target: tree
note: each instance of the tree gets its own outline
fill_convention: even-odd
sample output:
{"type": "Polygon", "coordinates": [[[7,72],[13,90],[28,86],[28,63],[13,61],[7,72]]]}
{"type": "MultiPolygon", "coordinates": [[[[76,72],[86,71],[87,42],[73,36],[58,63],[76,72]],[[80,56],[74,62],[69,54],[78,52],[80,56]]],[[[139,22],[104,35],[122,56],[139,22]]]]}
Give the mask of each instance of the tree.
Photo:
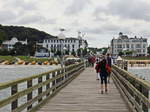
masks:
{"type": "Polygon", "coordinates": [[[87,55],[87,49],[86,48],[82,50],[83,56],[87,55]]]}
{"type": "Polygon", "coordinates": [[[3,55],[9,55],[10,53],[8,50],[4,49],[0,49],[0,54],[3,55]]]}
{"type": "MultiPolygon", "coordinates": [[[[15,52],[15,55],[26,55],[26,57],[29,53],[29,49],[28,46],[19,42],[18,42],[13,46],[15,47],[11,50],[11,54],[14,54],[15,52]]],[[[30,49],[31,49],[31,48],[30,47],[30,49]]]]}
{"type": "Polygon", "coordinates": [[[81,49],[77,49],[77,54],[80,58],[81,54],[81,49]]]}
{"type": "Polygon", "coordinates": [[[126,55],[132,55],[133,53],[133,51],[126,51],[126,55]]]}
{"type": "Polygon", "coordinates": [[[118,55],[120,56],[124,55],[124,54],[121,50],[118,55]]]}
{"type": "Polygon", "coordinates": [[[69,51],[67,49],[65,52],[65,55],[69,55],[69,51]]]}
{"type": "Polygon", "coordinates": [[[30,41],[27,45],[27,51],[30,56],[34,56],[36,49],[36,42],[34,41],[30,41]]]}
{"type": "Polygon", "coordinates": [[[0,30],[0,46],[5,39],[6,39],[6,35],[5,32],[4,32],[0,30]]]}
{"type": "Polygon", "coordinates": [[[61,51],[56,51],[55,55],[61,56],[61,51]]]}
{"type": "Polygon", "coordinates": [[[73,50],[71,54],[74,56],[76,56],[75,50],[74,52],[73,50]]]}
{"type": "Polygon", "coordinates": [[[21,42],[17,42],[14,46],[14,49],[13,50],[15,51],[16,55],[23,55],[24,49],[22,49],[22,45],[23,46],[21,42]]]}

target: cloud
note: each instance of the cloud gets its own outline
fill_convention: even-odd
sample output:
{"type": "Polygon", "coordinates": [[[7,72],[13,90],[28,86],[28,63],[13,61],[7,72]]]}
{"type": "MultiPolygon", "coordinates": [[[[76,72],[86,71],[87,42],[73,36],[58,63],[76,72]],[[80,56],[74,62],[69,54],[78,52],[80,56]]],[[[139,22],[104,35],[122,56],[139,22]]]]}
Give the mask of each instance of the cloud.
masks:
{"type": "Polygon", "coordinates": [[[87,5],[91,3],[90,0],[72,0],[72,2],[65,10],[65,14],[68,15],[75,15],[82,12],[86,7],[87,5]]]}
{"type": "Polygon", "coordinates": [[[44,17],[44,16],[34,14],[32,15],[26,15],[20,18],[16,23],[19,24],[55,24],[56,23],[56,19],[49,19],[44,17]]]}
{"type": "Polygon", "coordinates": [[[119,25],[111,23],[105,23],[101,25],[100,25],[97,27],[86,27],[82,28],[82,30],[80,31],[87,32],[89,34],[95,35],[99,35],[104,34],[102,35],[106,34],[109,34],[114,35],[119,33],[117,32],[120,32],[131,33],[131,29],[129,27],[121,25],[119,25]]]}
{"type": "Polygon", "coordinates": [[[29,1],[25,0],[5,0],[4,5],[5,7],[9,7],[14,8],[14,12],[15,10],[16,12],[15,8],[16,9],[22,10],[20,9],[24,10],[28,10],[29,11],[38,9],[36,7],[36,2],[34,1],[33,3],[33,0],[31,1],[27,0],[29,1]]]}
{"type": "Polygon", "coordinates": [[[10,21],[11,21],[17,17],[17,15],[13,12],[9,10],[1,10],[0,13],[0,22],[2,23],[6,23],[10,21]]]}
{"type": "Polygon", "coordinates": [[[115,16],[118,16],[122,18],[138,20],[150,21],[150,12],[149,14],[150,8],[150,4],[148,2],[141,0],[113,0],[105,7],[98,7],[96,8],[94,13],[96,14],[97,13],[103,13],[115,16]]]}
{"type": "Polygon", "coordinates": [[[94,46],[107,46],[110,40],[120,32],[129,35],[143,35],[149,37],[150,31],[148,30],[150,25],[150,0],[104,0],[106,1],[98,0],[68,0],[66,3],[66,0],[10,0],[0,0],[0,24],[15,25],[19,25],[36,28],[47,32],[53,35],[59,35],[59,28],[66,28],[67,31],[65,33],[66,36],[77,36],[77,31],[81,31],[86,34],[87,38],[85,37],[90,44],[94,46]]]}

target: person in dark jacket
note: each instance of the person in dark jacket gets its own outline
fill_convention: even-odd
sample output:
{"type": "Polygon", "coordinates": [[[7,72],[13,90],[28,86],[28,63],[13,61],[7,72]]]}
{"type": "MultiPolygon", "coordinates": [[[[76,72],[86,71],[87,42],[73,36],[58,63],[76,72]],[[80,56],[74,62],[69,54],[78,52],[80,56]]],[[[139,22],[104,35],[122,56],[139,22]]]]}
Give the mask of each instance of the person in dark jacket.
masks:
{"type": "Polygon", "coordinates": [[[105,83],[105,92],[107,92],[108,91],[107,86],[107,78],[110,71],[110,69],[107,63],[106,59],[103,59],[99,64],[98,68],[100,69],[100,73],[101,83],[101,92],[103,95],[103,83],[105,83]]]}
{"type": "MultiPolygon", "coordinates": [[[[107,55],[107,63],[110,68],[111,71],[112,61],[111,58],[109,52],[107,55]]],[[[110,83],[110,76],[111,72],[108,74],[108,83],[110,83]]]]}

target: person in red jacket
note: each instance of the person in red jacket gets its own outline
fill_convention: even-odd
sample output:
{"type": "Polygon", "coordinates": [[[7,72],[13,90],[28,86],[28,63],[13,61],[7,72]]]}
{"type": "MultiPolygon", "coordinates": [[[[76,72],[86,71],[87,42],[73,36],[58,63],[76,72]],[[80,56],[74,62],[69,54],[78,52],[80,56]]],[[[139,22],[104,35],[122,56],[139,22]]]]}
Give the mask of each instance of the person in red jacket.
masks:
{"type": "Polygon", "coordinates": [[[100,69],[97,67],[99,66],[99,62],[97,62],[95,68],[97,75],[97,79],[95,80],[99,80],[100,78],[100,69]]]}
{"type": "Polygon", "coordinates": [[[107,87],[107,79],[108,75],[110,72],[110,68],[107,63],[106,59],[104,59],[99,63],[98,68],[99,70],[100,68],[100,72],[101,84],[101,92],[103,95],[103,83],[105,83],[105,90],[106,94],[108,90],[107,87]]]}

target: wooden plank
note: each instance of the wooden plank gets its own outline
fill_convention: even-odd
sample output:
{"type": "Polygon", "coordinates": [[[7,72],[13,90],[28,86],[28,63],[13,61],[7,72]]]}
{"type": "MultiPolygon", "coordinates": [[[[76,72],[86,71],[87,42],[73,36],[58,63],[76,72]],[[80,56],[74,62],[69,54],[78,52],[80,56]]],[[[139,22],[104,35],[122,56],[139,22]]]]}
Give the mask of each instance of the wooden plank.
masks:
{"type": "Polygon", "coordinates": [[[100,85],[99,81],[96,80],[96,74],[93,68],[88,68],[82,73],[74,80],[67,86],[63,89],[54,97],[50,100],[36,112],[129,112],[128,108],[126,104],[121,95],[114,84],[115,83],[111,80],[110,84],[108,86],[108,93],[101,94],[100,91],[100,85]]]}

